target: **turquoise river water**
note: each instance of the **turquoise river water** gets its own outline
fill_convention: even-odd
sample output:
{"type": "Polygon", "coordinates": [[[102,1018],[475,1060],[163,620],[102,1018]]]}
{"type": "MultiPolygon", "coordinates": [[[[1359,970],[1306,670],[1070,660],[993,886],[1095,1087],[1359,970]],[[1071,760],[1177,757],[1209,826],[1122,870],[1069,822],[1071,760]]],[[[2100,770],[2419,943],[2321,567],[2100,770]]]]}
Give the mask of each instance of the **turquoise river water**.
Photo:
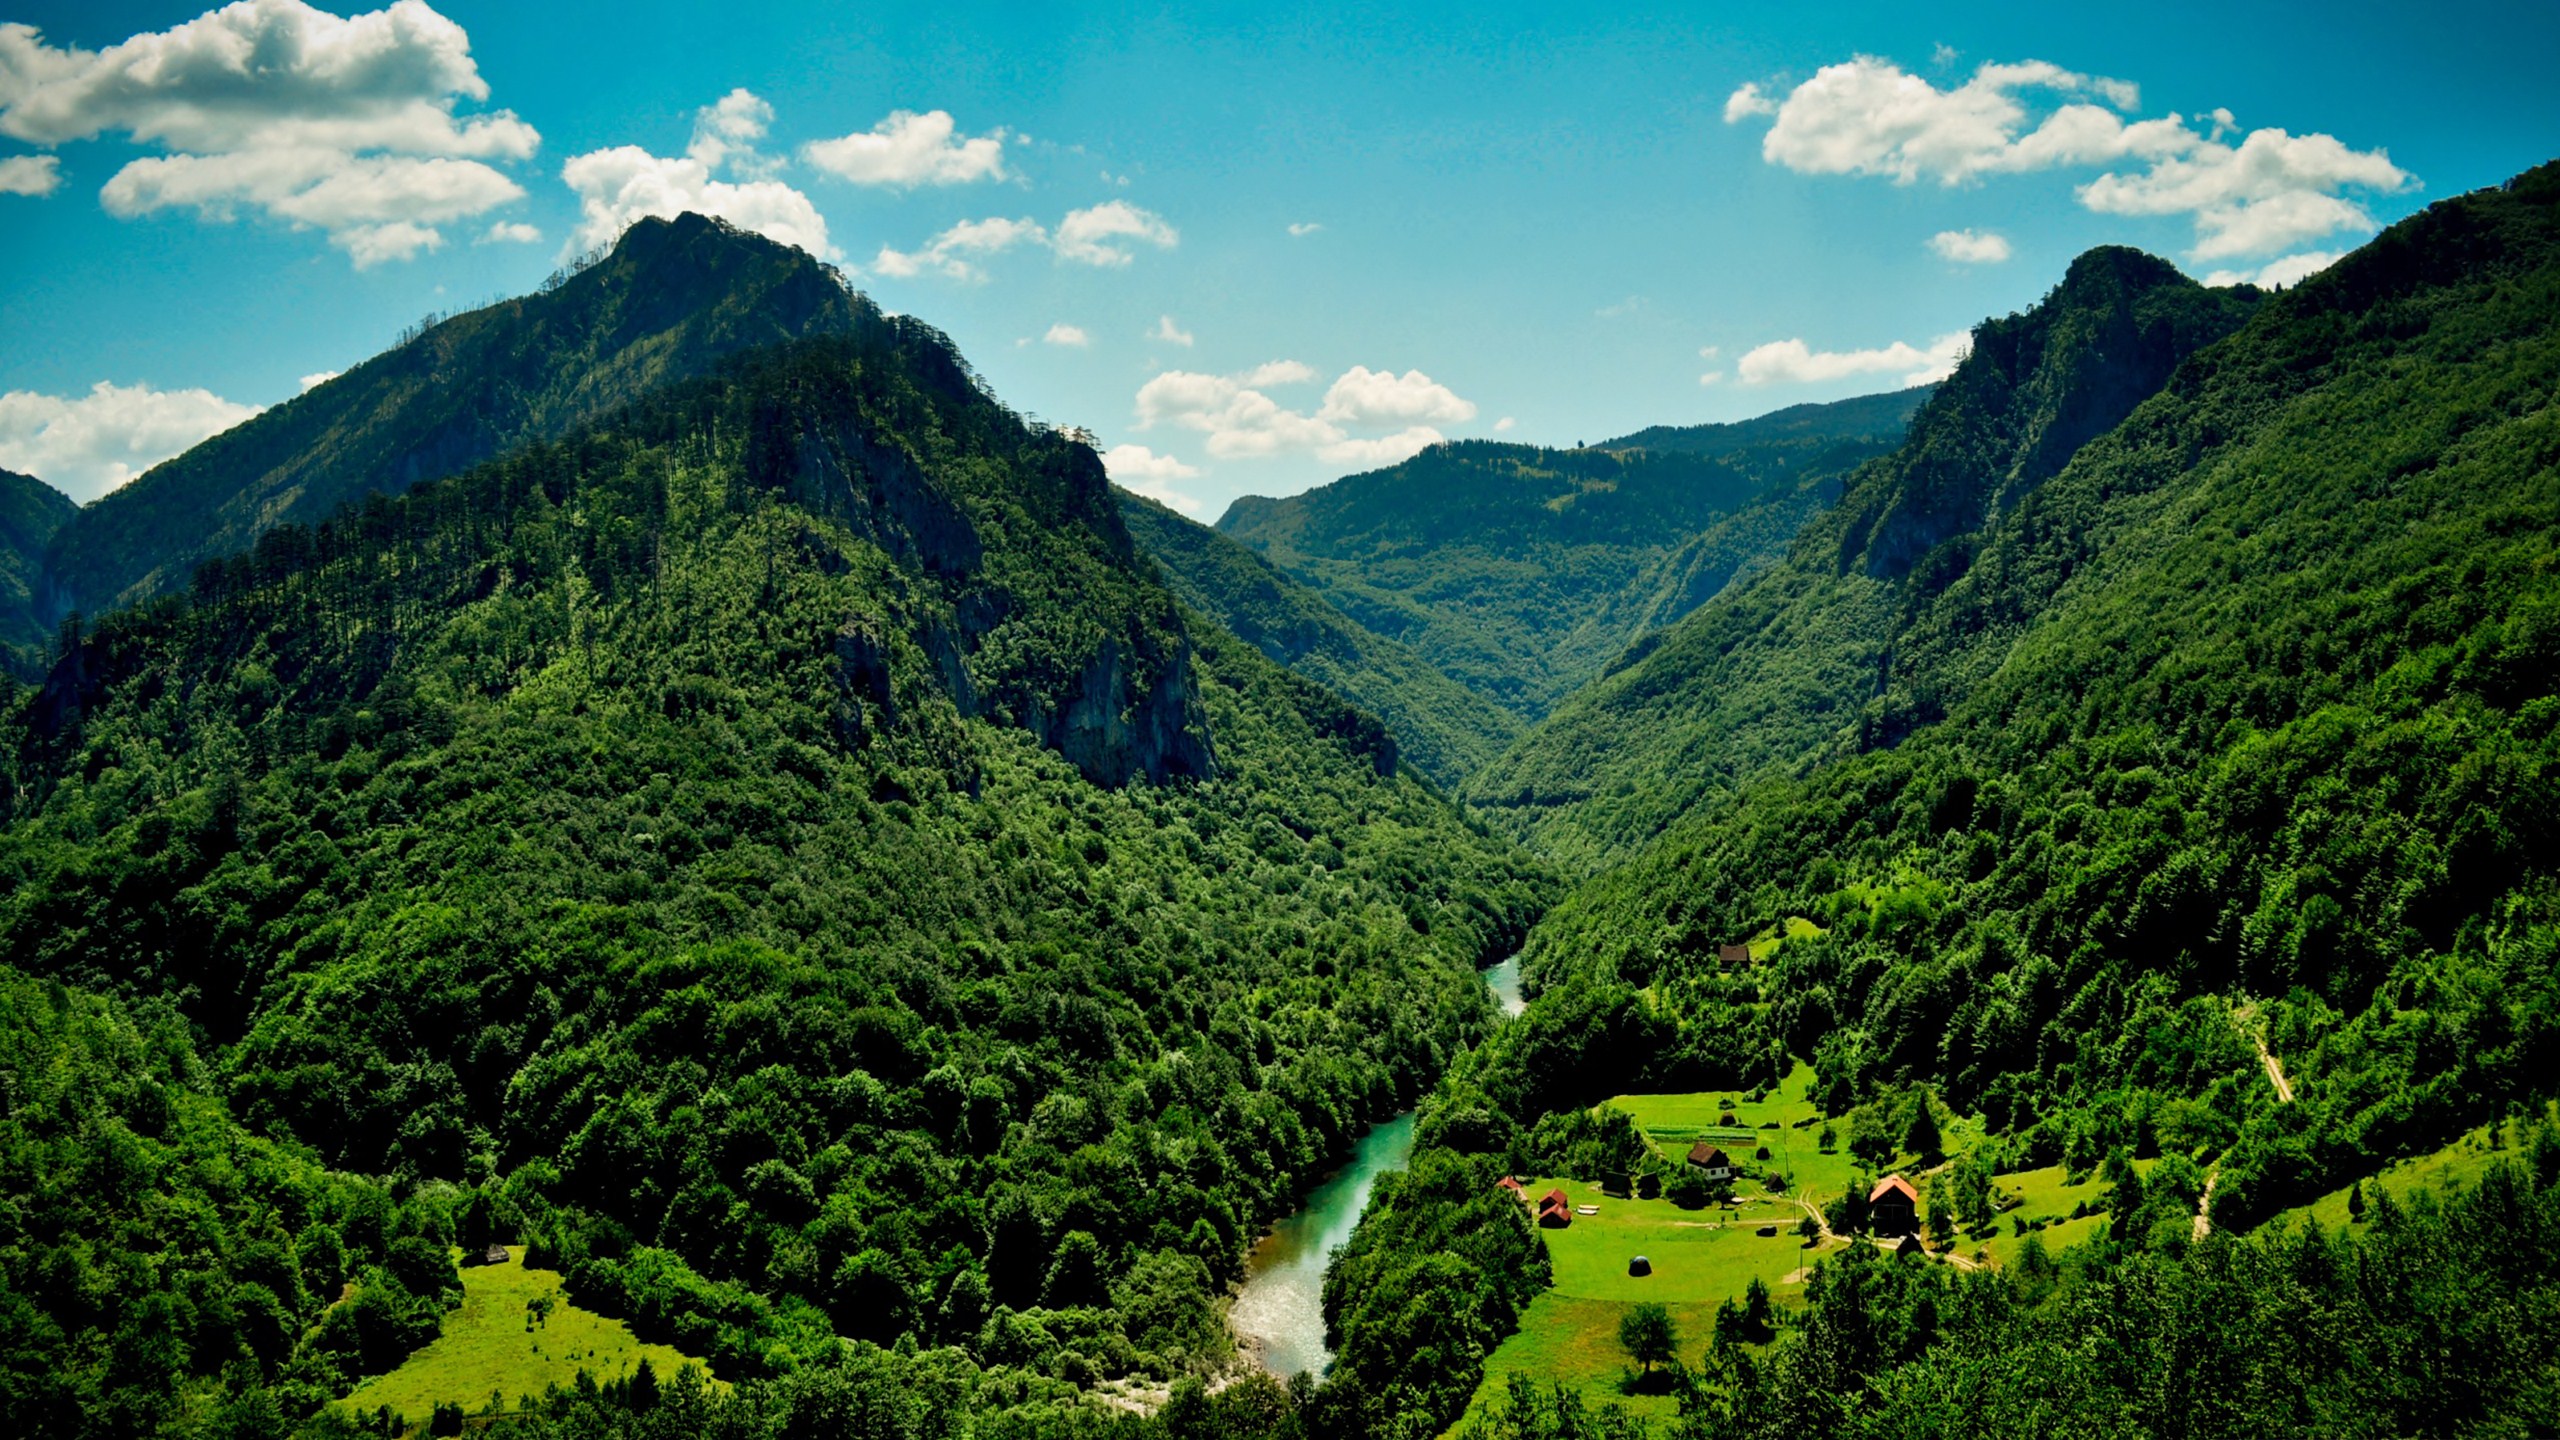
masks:
{"type": "MultiPolygon", "coordinates": [[[[1320,1375],[1332,1356],[1325,1343],[1321,1296],[1324,1273],[1333,1251],[1349,1238],[1379,1174],[1405,1168],[1412,1151],[1414,1116],[1409,1112],[1372,1127],[1356,1144],[1349,1162],[1310,1193],[1302,1209],[1281,1221],[1252,1249],[1243,1286],[1230,1311],[1231,1325],[1262,1367],[1283,1377],[1310,1370],[1320,1375]]],[[[1518,1014],[1523,1007],[1516,955],[1483,973],[1505,1016],[1518,1014]]]]}

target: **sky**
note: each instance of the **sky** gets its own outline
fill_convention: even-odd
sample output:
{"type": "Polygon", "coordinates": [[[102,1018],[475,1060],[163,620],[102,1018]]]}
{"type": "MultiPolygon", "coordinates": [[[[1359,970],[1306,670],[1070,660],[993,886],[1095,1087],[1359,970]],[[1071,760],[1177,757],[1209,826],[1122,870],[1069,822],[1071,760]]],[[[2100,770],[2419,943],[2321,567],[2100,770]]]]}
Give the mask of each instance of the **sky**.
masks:
{"type": "Polygon", "coordinates": [[[523,291],[642,215],[701,209],[823,255],[883,305],[945,329],[1009,405],[1093,432],[1117,481],[1211,520],[1238,494],[1287,495],[1457,437],[1568,445],[1898,387],[1945,372],[1975,322],[2032,305],[2089,246],[2140,245],[2210,283],[2291,283],[2419,208],[2560,156],[2560,4],[2180,5],[1185,6],[481,3],[154,5],[0,3],[0,461],[83,500],[389,346],[405,325],[523,291]]]}

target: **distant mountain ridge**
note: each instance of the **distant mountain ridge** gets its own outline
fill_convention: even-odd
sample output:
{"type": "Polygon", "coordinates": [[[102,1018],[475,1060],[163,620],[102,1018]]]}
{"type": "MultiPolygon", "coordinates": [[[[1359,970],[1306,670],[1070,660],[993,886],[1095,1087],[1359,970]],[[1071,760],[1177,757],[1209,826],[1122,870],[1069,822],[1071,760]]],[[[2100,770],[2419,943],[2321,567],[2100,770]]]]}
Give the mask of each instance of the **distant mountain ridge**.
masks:
{"type": "Polygon", "coordinates": [[[0,468],[0,658],[21,671],[38,663],[38,656],[50,632],[36,604],[45,547],[60,527],[75,515],[79,507],[58,490],[36,478],[0,468]]]}
{"type": "Polygon", "coordinates": [[[1250,546],[1369,630],[1401,642],[1459,682],[1522,718],[1535,720],[1639,639],[1780,553],[1798,526],[1832,494],[1826,480],[1899,442],[1907,400],[1897,395],[1794,409],[1740,425],[1651,431],[1661,448],[1615,445],[1567,451],[1479,440],[1440,444],[1399,465],[1350,477],[1287,499],[1239,498],[1215,528],[1250,546]]]}
{"type": "Polygon", "coordinates": [[[1136,495],[1119,492],[1121,512],[1140,551],[1158,563],[1177,597],[1281,664],[1384,720],[1398,741],[1400,755],[1442,787],[1454,787],[1464,775],[1492,759],[1521,729],[1518,718],[1450,679],[1400,643],[1369,631],[1242,543],[1136,495]]]}
{"type": "Polygon", "coordinates": [[[1798,764],[1829,748],[1863,743],[1862,716],[1896,674],[1895,635],[1919,606],[1962,574],[1971,554],[1964,537],[2030,492],[2167,382],[2178,361],[2239,327],[2259,300],[2256,290],[2208,290],[2142,252],[2106,246],[2078,258],[2056,289],[2030,310],[1978,326],[1973,351],[1914,413],[1907,439],[1846,477],[1845,491],[1784,546],[1786,560],[1653,635],[1603,677],[1569,699],[1466,787],[1470,799],[1570,863],[1593,867],[1641,846],[1705,798],[1761,770],[1798,764]]]}
{"type": "Polygon", "coordinates": [[[36,603],[47,626],[74,610],[95,614],[183,587],[197,563],[249,547],[262,532],[281,522],[317,523],[351,500],[452,474],[526,441],[556,437],[665,383],[708,372],[725,355],[808,335],[844,331],[854,322],[854,299],[839,276],[804,252],[690,213],[675,220],[641,220],[601,259],[550,289],[444,319],[412,339],[146,472],[85,508],[51,538],[36,603]]]}

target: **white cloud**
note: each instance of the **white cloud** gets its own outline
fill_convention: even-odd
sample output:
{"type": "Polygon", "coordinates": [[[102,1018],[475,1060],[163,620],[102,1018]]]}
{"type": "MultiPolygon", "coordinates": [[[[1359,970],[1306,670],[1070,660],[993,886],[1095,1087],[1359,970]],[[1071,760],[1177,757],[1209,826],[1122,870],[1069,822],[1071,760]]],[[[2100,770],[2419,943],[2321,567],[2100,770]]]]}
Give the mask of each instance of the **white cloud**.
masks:
{"type": "Polygon", "coordinates": [[[487,162],[525,160],[538,147],[538,132],[508,111],[458,117],[457,102],[489,98],[463,29],[419,0],[399,0],[382,10],[341,19],[296,0],[242,0],[163,32],[143,33],[102,51],[47,46],[32,25],[0,24],[0,134],[52,146],[115,132],[171,152],[128,163],[100,192],[108,211],[127,218],[178,207],[221,222],[250,207],[293,225],[321,228],[361,266],[414,255],[443,243],[437,227],[521,199],[522,188],[487,162]]]}
{"type": "Polygon", "coordinates": [[[306,393],[329,381],[338,377],[342,372],[334,370],[325,370],[300,377],[299,385],[302,392],[306,393]]]}
{"type": "Polygon", "coordinates": [[[804,192],[766,176],[773,167],[752,148],[765,135],[772,113],[769,105],[742,88],[698,112],[686,155],[662,158],[632,144],[596,150],[573,157],[562,167],[561,178],[580,198],[581,219],[568,244],[575,251],[610,244],[638,220],[699,212],[823,258],[836,258],[824,220],[804,192]],[[723,171],[743,177],[734,181],[714,177],[723,171]]]}
{"type": "Polygon", "coordinates": [[[1318,373],[1301,362],[1282,359],[1231,376],[1169,370],[1150,379],[1136,394],[1137,429],[1167,424],[1204,433],[1208,454],[1221,460],[1307,451],[1335,463],[1372,466],[1396,463],[1445,438],[1427,422],[1472,419],[1478,408],[1416,370],[1400,375],[1356,365],[1333,381],[1316,415],[1285,407],[1264,392],[1269,388],[1312,382],[1318,373]],[[1395,430],[1383,436],[1358,436],[1345,427],[1395,430]]]}
{"type": "Polygon", "coordinates": [[[907,279],[930,271],[958,281],[981,282],[987,277],[971,258],[992,255],[1025,243],[1044,245],[1050,241],[1046,229],[1030,219],[992,218],[960,222],[935,236],[916,252],[901,252],[885,245],[873,260],[873,268],[884,275],[907,279]]]}
{"type": "Polygon", "coordinates": [[[1426,422],[1455,423],[1473,419],[1478,408],[1416,369],[1401,375],[1354,365],[1330,386],[1317,417],[1342,424],[1367,426],[1412,425],[1426,422]]]}
{"type": "Polygon", "coordinates": [[[42,197],[52,194],[61,184],[57,158],[48,154],[0,158],[0,194],[42,197]]]}
{"type": "Polygon", "coordinates": [[[2200,139],[2187,154],[2160,160],[2142,175],[2103,175],[2080,189],[2083,204],[2099,212],[2138,215],[2193,214],[2200,237],[2193,253],[2199,260],[2262,254],[2343,231],[2368,234],[2378,226],[2366,209],[2336,193],[2351,187],[2389,194],[2407,187],[2411,179],[2380,151],[2358,152],[2327,134],[2292,136],[2279,128],[2252,131],[2238,146],[2200,139]]]}
{"type": "Polygon", "coordinates": [[[1292,222],[1287,227],[1287,232],[1293,237],[1303,237],[1320,232],[1325,228],[1321,222],[1292,222]]]}
{"type": "Polygon", "coordinates": [[[1376,468],[1398,464],[1446,438],[1438,431],[1428,426],[1415,426],[1391,435],[1370,439],[1346,438],[1320,448],[1317,452],[1320,458],[1339,464],[1376,468]]]}
{"type": "Polygon", "coordinates": [[[2208,275],[2204,282],[2207,286],[2220,287],[2247,283],[2269,288],[2290,286],[2329,267],[2343,257],[2343,252],[2313,251],[2283,257],[2253,270],[2217,270],[2208,275]]]}
{"type": "Polygon", "coordinates": [[[959,222],[914,251],[900,251],[884,245],[872,265],[879,273],[902,279],[930,273],[965,282],[980,282],[988,278],[975,260],[1026,244],[1048,247],[1061,259],[1101,266],[1124,266],[1133,259],[1128,250],[1110,242],[1126,237],[1169,247],[1177,242],[1176,232],[1160,218],[1119,200],[1065,215],[1054,232],[1032,220],[997,217],[959,222]]]}
{"type": "Polygon", "coordinates": [[[1103,452],[1101,457],[1112,481],[1130,491],[1196,517],[1205,513],[1206,503],[1174,487],[1171,482],[1198,476],[1202,471],[1170,454],[1158,454],[1143,444],[1123,443],[1103,452]]]}
{"type": "Polygon", "coordinates": [[[2086,208],[2107,214],[2192,216],[2196,259],[2263,254],[2339,232],[2370,232],[2377,224],[2367,209],[2341,192],[2397,193],[2415,182],[2380,150],[2358,151],[2323,133],[2296,137],[2272,127],[2251,132],[2236,147],[2222,138],[2237,125],[2228,110],[2214,110],[2193,123],[2180,114],[2130,122],[2119,115],[2139,107],[2139,90],[2130,83],[2073,72],[2042,61],[1982,65],[1965,83],[1943,90],[1887,61],[1864,56],[1823,68],[1775,105],[1753,84],[1736,89],[1726,105],[1727,122],[1774,115],[1761,149],[1768,162],[1804,173],[1876,175],[1905,185],[1925,177],[1952,186],[1995,174],[2090,166],[2107,170],[2076,192],[2086,208]],[[2044,113],[2031,121],[2030,96],[2044,113]]]}
{"type": "Polygon", "coordinates": [[[1506,433],[1515,428],[1517,422],[1515,417],[1505,415],[1496,420],[1492,428],[1499,433],[1506,433]]]}
{"type": "Polygon", "coordinates": [[[162,392],[145,384],[125,387],[101,380],[87,394],[68,399],[25,390],[0,394],[0,467],[38,476],[82,504],[114,489],[154,465],[259,413],[258,407],[235,404],[201,388],[162,392]]]}
{"type": "Polygon", "coordinates": [[[1724,123],[1734,124],[1747,117],[1777,114],[1778,106],[1764,95],[1758,83],[1746,83],[1739,87],[1728,97],[1723,110],[1724,123]]]}
{"type": "Polygon", "coordinates": [[[1720,384],[1726,378],[1725,373],[1719,370],[1710,370],[1700,374],[1698,382],[1701,387],[1710,387],[1720,384]]]}
{"type": "Polygon", "coordinates": [[[1054,323],[1043,336],[1044,343],[1054,346],[1078,348],[1088,348],[1091,342],[1088,333],[1079,327],[1063,323],[1054,323]]]}
{"type": "Polygon", "coordinates": [[[1182,330],[1168,313],[1160,316],[1156,326],[1146,338],[1187,348],[1195,344],[1195,336],[1190,332],[1182,330]]]}
{"type": "Polygon", "coordinates": [[[1178,232],[1162,218],[1123,201],[1115,200],[1071,212],[1060,222],[1053,245],[1062,258],[1096,266],[1115,267],[1130,264],[1133,255],[1121,240],[1142,242],[1169,249],[1178,243],[1178,232]]]}
{"type": "Polygon", "coordinates": [[[537,226],[520,222],[499,222],[492,225],[475,243],[485,244],[502,243],[540,243],[544,233],[537,226]]]}
{"type": "Polygon", "coordinates": [[[1836,352],[1814,351],[1801,338],[1763,344],[1742,355],[1735,370],[1744,385],[1821,383],[1865,375],[1899,373],[1902,385],[1915,385],[1945,378],[1968,351],[1970,334],[1961,331],[1940,336],[1923,348],[1901,341],[1882,348],[1836,352]]]}
{"type": "Polygon", "coordinates": [[[1989,264],[2002,263],[2012,258],[2013,251],[2010,242],[2000,234],[1963,229],[1938,232],[1929,242],[1929,248],[1940,257],[1953,262],[1965,264],[1989,264]]]}
{"type": "Polygon", "coordinates": [[[802,152],[809,163],[821,170],[857,184],[893,186],[947,185],[1006,178],[1002,152],[1007,133],[1000,129],[978,137],[959,137],[953,117],[941,109],[921,114],[903,110],[892,112],[870,130],[808,144],[802,152]]]}

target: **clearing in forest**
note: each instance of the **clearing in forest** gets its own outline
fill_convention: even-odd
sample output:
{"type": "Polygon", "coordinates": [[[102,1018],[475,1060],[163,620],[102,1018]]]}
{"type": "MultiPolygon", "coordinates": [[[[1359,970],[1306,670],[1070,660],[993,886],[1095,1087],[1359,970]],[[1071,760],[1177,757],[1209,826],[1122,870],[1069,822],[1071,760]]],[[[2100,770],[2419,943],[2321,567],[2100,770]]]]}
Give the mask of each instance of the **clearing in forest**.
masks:
{"type": "Polygon", "coordinates": [[[368,1415],[385,1406],[408,1422],[425,1422],[437,1402],[457,1403],[476,1414],[490,1404],[493,1390],[510,1409],[556,1385],[571,1387],[582,1370],[601,1384],[625,1378],[645,1355],[662,1384],[696,1361],[670,1346],[640,1342],[625,1322],[578,1308],[567,1301],[559,1272],[525,1267],[518,1245],[503,1263],[462,1268],[464,1301],[444,1318],[439,1337],[389,1373],[369,1378],[338,1404],[345,1410],[368,1415]],[[537,1318],[533,1301],[548,1299],[548,1313],[537,1318]]]}

